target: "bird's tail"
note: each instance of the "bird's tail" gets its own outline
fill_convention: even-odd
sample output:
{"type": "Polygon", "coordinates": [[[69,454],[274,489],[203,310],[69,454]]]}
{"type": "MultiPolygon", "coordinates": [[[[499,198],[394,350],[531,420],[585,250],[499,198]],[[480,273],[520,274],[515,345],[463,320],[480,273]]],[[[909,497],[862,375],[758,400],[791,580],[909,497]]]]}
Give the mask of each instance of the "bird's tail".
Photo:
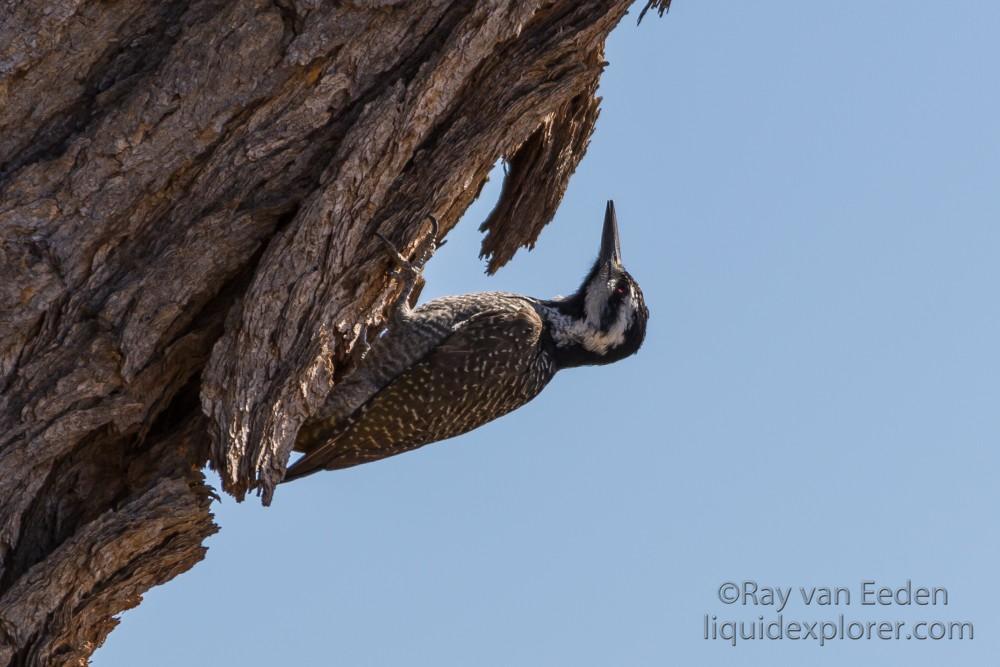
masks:
{"type": "Polygon", "coordinates": [[[297,436],[295,449],[302,451],[301,445],[308,443],[322,443],[317,446],[305,451],[304,455],[287,468],[285,475],[280,484],[302,478],[324,469],[337,469],[356,465],[362,461],[346,461],[336,446],[337,441],[347,430],[348,423],[333,424],[321,422],[305,423],[297,436]]]}

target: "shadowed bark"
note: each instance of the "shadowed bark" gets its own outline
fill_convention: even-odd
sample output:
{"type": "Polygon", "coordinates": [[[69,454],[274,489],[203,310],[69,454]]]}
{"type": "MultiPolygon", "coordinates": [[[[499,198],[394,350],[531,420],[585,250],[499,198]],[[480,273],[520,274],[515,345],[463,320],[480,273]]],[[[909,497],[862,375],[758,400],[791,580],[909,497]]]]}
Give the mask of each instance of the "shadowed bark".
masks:
{"type": "Polygon", "coordinates": [[[389,259],[372,235],[379,230],[407,253],[429,233],[426,213],[436,214],[447,231],[476,196],[497,159],[505,158],[510,166],[496,209],[484,224],[483,254],[492,273],[534,240],[553,214],[595,128],[605,38],[628,9],[625,0],[342,1],[298,0],[24,0],[0,5],[0,454],[0,665],[80,665],[104,639],[121,611],[138,604],[144,591],[189,568],[204,556],[203,539],[216,530],[201,469],[209,462],[220,472],[225,490],[240,499],[253,490],[270,503],[299,426],[351,367],[352,349],[365,326],[373,336],[399,286],[388,278],[389,259]]]}

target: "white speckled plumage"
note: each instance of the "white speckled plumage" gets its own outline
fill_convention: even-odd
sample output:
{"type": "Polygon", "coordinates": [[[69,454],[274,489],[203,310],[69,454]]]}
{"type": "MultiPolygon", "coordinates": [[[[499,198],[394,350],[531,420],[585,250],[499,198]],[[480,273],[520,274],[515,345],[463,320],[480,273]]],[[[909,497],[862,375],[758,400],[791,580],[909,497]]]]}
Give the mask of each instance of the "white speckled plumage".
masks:
{"type": "MultiPolygon", "coordinates": [[[[302,426],[295,447],[306,454],[287,470],[286,481],[323,469],[337,469],[383,458],[464,433],[520,407],[538,395],[560,368],[610,363],[635,353],[643,341],[648,314],[639,287],[622,266],[613,206],[609,201],[600,255],[581,287],[574,296],[547,301],[499,291],[438,298],[412,310],[403,306],[393,315],[387,330],[373,345],[363,364],[334,388],[320,412],[302,426]]],[[[399,261],[414,270],[402,257],[399,261]]]]}

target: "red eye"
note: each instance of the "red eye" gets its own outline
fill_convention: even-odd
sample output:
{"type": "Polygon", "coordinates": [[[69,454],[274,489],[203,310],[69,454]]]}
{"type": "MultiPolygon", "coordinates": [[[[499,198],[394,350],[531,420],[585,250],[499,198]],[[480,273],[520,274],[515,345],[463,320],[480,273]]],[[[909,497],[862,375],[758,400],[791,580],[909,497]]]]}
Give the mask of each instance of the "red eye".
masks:
{"type": "Polygon", "coordinates": [[[625,295],[628,291],[628,285],[624,282],[619,282],[615,289],[615,292],[620,295],[625,295]]]}

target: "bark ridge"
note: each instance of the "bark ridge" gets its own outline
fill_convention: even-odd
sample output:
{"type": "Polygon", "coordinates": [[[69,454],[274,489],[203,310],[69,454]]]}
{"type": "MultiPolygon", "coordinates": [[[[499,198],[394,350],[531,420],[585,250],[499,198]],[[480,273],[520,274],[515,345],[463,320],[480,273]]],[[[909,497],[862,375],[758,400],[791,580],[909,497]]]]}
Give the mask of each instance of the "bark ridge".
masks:
{"type": "MultiPolygon", "coordinates": [[[[398,287],[387,277],[389,261],[372,235],[379,230],[408,253],[429,233],[426,213],[436,214],[447,231],[476,196],[498,158],[510,164],[499,203],[484,225],[483,256],[493,272],[534,241],[553,214],[595,128],[605,37],[627,12],[626,0],[429,0],[425,2],[285,0],[21,0],[0,6],[0,298],[0,665],[80,665],[104,639],[121,611],[139,603],[143,592],[192,566],[204,556],[203,538],[215,531],[210,509],[213,494],[200,472],[208,461],[219,471],[225,490],[239,498],[254,490],[269,504],[300,424],[319,406],[332,384],[351,369],[352,349],[363,326],[375,334],[398,287]]],[[[665,10],[668,2],[653,0],[643,9],[665,10]]]]}

